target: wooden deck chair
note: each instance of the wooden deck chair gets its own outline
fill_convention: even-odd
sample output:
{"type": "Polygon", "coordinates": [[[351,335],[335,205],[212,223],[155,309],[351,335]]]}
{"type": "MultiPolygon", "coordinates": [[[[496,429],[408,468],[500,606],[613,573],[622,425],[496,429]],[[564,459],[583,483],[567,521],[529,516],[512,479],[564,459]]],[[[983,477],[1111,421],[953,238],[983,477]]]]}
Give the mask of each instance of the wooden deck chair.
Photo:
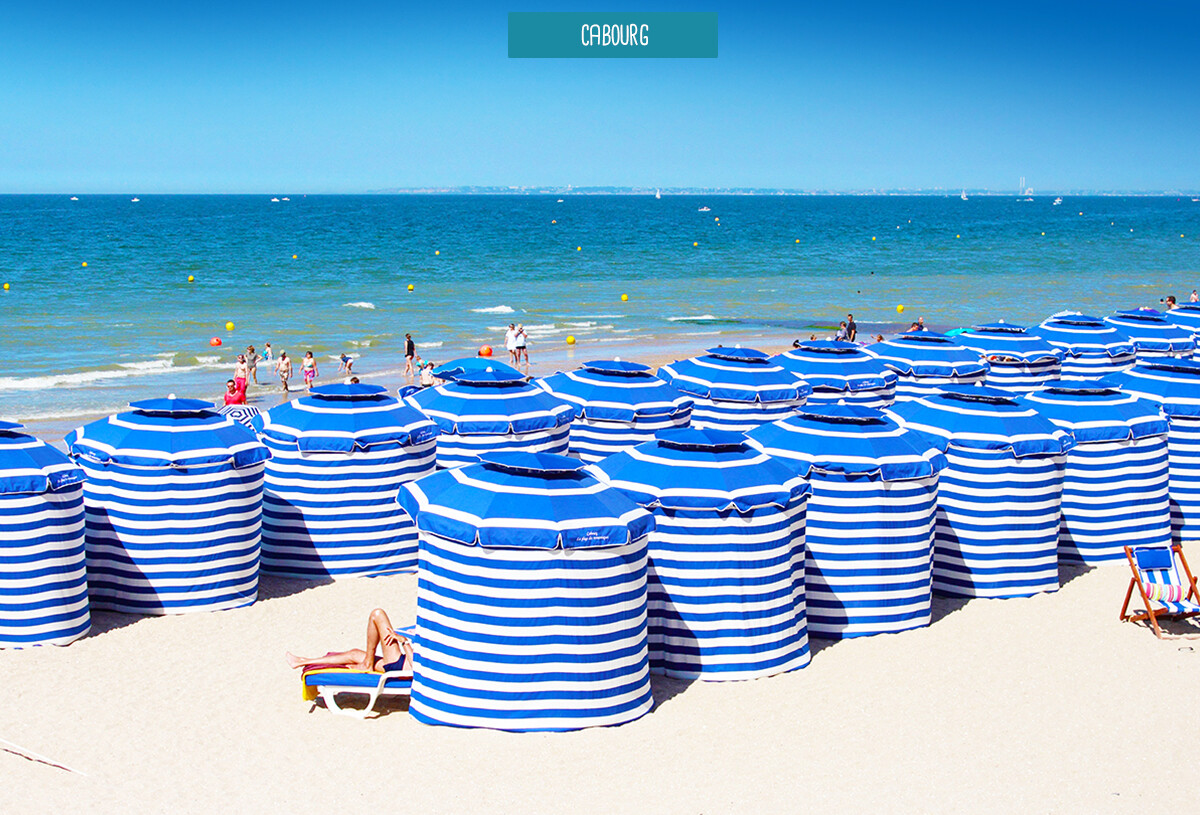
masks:
{"type": "Polygon", "coordinates": [[[1159,617],[1178,620],[1200,615],[1200,595],[1195,578],[1191,572],[1180,545],[1124,546],[1133,573],[1120,616],[1121,621],[1139,621],[1149,619],[1158,638],[1164,638],[1158,622],[1159,617]],[[1135,589],[1140,593],[1145,612],[1127,613],[1135,589]]]}
{"type": "MultiPolygon", "coordinates": [[[[326,708],[335,713],[363,719],[372,712],[380,699],[391,696],[410,697],[413,665],[405,664],[398,670],[384,672],[355,670],[350,668],[327,666],[313,666],[304,670],[301,674],[303,697],[306,701],[314,701],[319,698],[325,703],[326,708]],[[339,693],[364,695],[368,697],[366,706],[362,709],[342,707],[337,704],[336,697],[339,693]]],[[[415,641],[415,626],[409,626],[395,630],[415,641]]]]}

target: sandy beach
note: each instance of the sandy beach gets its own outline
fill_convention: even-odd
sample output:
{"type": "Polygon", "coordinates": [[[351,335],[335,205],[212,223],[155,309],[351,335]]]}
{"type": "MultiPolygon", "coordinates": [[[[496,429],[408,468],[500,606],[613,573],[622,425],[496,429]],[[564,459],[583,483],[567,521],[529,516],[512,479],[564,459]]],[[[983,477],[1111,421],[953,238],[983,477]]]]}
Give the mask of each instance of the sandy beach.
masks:
{"type": "Polygon", "coordinates": [[[1149,630],[1116,619],[1129,574],[1121,566],[1096,569],[1063,568],[1061,591],[1022,600],[935,601],[933,626],[923,630],[837,642],[815,640],[812,664],[799,672],[749,682],[712,684],[654,679],[655,710],[630,725],[560,734],[516,734],[422,726],[399,707],[372,721],[339,717],[301,700],[299,677],[283,663],[284,650],[313,651],[358,645],[370,607],[385,606],[398,624],[415,619],[415,576],[408,575],[319,585],[264,578],[260,601],[249,609],[160,619],[96,612],[91,636],[68,647],[0,652],[0,677],[9,698],[0,714],[0,737],[79,772],[28,759],[6,744],[0,752],[0,810],[38,813],[54,807],[101,812],[172,812],[359,811],[377,807],[433,812],[725,812],[829,810],[904,812],[1129,812],[1155,809],[1190,811],[1197,780],[1187,743],[1190,705],[1200,691],[1200,640],[1157,640],[1149,630]]]}

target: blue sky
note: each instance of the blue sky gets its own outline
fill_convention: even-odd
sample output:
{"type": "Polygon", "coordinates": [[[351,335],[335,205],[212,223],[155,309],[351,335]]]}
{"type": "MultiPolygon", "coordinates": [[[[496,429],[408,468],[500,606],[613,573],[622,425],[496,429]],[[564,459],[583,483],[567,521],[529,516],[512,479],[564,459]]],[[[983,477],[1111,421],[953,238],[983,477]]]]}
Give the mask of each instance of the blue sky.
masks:
{"type": "Polygon", "coordinates": [[[147,2],[32,4],[6,9],[0,29],[0,192],[353,192],[391,187],[532,184],[782,187],[816,189],[928,187],[1013,189],[1022,174],[1035,189],[1200,189],[1200,63],[1194,53],[1200,3],[1021,2],[980,5],[910,2],[654,3],[648,9],[718,11],[720,56],[717,60],[508,60],[507,11],[629,9],[637,4],[496,3],[271,3],[214,1],[181,10],[147,2]]]}

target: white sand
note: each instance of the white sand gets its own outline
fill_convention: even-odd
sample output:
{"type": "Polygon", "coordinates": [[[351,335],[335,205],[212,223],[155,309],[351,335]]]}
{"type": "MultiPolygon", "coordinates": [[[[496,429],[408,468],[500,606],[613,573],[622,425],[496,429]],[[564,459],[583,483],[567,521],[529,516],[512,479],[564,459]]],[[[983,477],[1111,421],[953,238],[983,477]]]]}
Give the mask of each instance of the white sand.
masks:
{"type": "Polygon", "coordinates": [[[415,577],[349,581],[290,592],[305,584],[265,580],[264,599],[248,610],[148,619],[98,612],[93,635],[68,647],[0,652],[0,736],[86,773],[86,778],[0,750],[0,812],[90,811],[117,812],[351,812],[651,812],[656,813],[846,811],[917,812],[1096,812],[1196,811],[1198,779],[1193,709],[1200,696],[1200,640],[1158,641],[1149,630],[1116,619],[1129,573],[1117,566],[1087,571],[1064,569],[1067,584],[1056,594],[1006,601],[936,602],[934,625],[919,631],[839,642],[818,641],[812,664],[799,672],[746,683],[704,684],[655,679],[656,710],[627,726],[562,734],[509,734],[422,726],[400,709],[367,722],[340,717],[302,701],[298,676],[284,665],[283,654],[359,645],[369,608],[388,608],[397,625],[413,620],[415,577]]]}

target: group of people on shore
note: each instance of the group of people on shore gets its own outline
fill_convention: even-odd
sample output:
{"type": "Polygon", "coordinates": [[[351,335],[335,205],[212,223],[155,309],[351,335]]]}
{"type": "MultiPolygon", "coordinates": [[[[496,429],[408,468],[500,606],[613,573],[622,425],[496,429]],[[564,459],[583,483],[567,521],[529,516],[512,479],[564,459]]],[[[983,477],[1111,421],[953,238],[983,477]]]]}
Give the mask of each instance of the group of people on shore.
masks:
{"type": "MultiPolygon", "coordinates": [[[[241,353],[237,355],[233,377],[227,381],[224,397],[224,405],[246,404],[249,384],[260,385],[257,377],[257,365],[260,361],[273,364],[273,372],[279,378],[282,392],[286,394],[290,392],[289,384],[294,375],[293,363],[286,351],[281,351],[276,359],[270,343],[266,342],[261,356],[251,344],[241,353]]],[[[319,372],[312,350],[305,352],[300,368],[306,390],[310,390],[319,372]]],[[[346,354],[342,354],[339,372],[352,377],[353,359],[346,354]]]]}

